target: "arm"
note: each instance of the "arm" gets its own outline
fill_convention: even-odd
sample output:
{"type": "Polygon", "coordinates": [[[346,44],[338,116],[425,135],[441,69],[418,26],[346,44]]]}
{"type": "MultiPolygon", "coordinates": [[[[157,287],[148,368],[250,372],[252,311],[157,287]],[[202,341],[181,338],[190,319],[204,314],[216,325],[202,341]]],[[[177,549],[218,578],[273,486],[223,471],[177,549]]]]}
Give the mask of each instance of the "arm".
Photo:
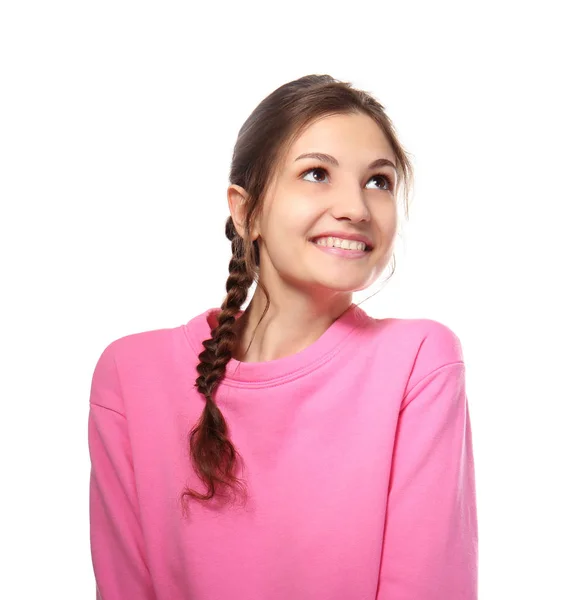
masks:
{"type": "Polygon", "coordinates": [[[403,399],[396,435],[388,499],[387,518],[377,600],[477,600],[478,540],[472,437],[465,386],[465,367],[463,362],[455,361],[435,369],[416,383],[403,399]]]}
{"type": "Polygon", "coordinates": [[[145,546],[140,525],[138,505],[126,419],[124,415],[118,377],[111,346],[107,347],[99,359],[92,378],[88,427],[88,439],[91,463],[90,482],[90,539],[92,560],[96,581],[96,600],[125,600],[132,598],[143,600],[156,600],[146,561],[145,546]]]}

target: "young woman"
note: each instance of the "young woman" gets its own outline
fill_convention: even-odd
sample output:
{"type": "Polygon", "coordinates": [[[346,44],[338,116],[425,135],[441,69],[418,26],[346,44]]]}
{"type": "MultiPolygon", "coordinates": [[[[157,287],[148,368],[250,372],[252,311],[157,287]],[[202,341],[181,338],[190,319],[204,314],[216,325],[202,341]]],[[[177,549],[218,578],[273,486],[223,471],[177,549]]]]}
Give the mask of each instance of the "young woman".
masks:
{"type": "Polygon", "coordinates": [[[407,197],[412,175],[411,164],[382,105],[371,96],[329,76],[310,75],[283,85],[262,101],[240,129],[230,172],[226,234],[232,245],[226,296],[220,308],[210,308],[179,327],[131,334],[111,342],[99,358],[92,380],[89,415],[91,549],[99,599],[114,600],[473,600],[477,598],[477,527],[474,465],[463,356],[459,338],[445,325],[431,319],[373,318],[352,302],[352,292],[369,287],[388,265],[397,229],[397,191],[407,197]],[[254,281],[258,286],[245,312],[241,308],[254,281]]]}

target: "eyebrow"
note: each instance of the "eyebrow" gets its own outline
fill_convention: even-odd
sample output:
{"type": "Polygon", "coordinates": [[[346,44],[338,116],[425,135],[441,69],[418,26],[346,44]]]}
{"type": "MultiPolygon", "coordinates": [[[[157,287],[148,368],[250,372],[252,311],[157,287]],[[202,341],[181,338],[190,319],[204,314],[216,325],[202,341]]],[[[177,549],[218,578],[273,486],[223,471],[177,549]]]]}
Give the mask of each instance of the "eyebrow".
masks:
{"type": "MultiPolygon", "coordinates": [[[[301,159],[310,158],[316,159],[321,161],[329,163],[337,167],[339,166],[337,159],[330,155],[323,153],[312,152],[302,154],[297,157],[294,162],[301,159]]],[[[387,166],[391,167],[397,171],[397,166],[391,161],[385,158],[380,158],[375,160],[370,164],[368,168],[371,169],[377,168],[383,166],[387,166]]]]}

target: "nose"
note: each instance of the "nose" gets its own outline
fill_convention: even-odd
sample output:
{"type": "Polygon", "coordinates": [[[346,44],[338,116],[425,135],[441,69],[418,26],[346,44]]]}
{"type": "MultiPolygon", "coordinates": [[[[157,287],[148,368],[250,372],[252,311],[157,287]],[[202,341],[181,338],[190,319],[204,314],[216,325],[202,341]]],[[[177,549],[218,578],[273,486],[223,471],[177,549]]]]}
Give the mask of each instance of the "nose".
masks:
{"type": "Polygon", "coordinates": [[[371,216],[369,208],[366,199],[364,191],[357,186],[353,187],[345,186],[343,190],[334,195],[333,205],[331,212],[336,219],[348,218],[352,221],[369,221],[371,216]]]}

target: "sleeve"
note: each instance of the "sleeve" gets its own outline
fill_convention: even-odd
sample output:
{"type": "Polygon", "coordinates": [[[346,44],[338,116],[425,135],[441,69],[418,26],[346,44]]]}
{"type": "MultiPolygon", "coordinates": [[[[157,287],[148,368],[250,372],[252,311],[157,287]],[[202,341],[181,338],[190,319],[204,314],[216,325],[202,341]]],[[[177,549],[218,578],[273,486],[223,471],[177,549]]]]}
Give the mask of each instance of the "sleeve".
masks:
{"type": "Polygon", "coordinates": [[[101,355],[95,368],[91,385],[88,425],[88,440],[91,466],[89,503],[90,513],[90,540],[92,560],[96,583],[96,600],[126,600],[133,598],[144,600],[155,600],[155,595],[146,560],[144,539],[142,535],[127,424],[123,411],[119,382],[115,361],[110,344],[101,355]]]}
{"type": "Polygon", "coordinates": [[[419,381],[405,396],[401,405],[393,455],[377,600],[477,600],[478,536],[472,436],[465,385],[465,364],[457,361],[436,369],[419,381]]]}

